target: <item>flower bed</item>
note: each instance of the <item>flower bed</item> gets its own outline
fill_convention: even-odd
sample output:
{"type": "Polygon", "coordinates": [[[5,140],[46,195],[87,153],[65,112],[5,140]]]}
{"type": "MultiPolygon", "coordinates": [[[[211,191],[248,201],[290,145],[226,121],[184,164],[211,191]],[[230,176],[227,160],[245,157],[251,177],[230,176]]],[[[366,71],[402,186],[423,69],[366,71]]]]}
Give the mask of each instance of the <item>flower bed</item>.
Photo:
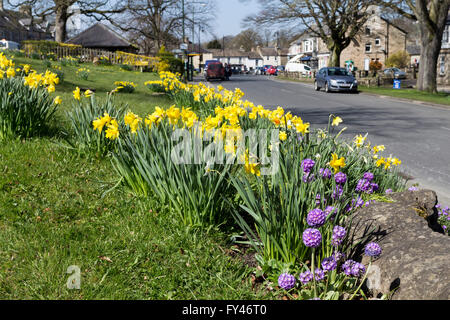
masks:
{"type": "MultiPolygon", "coordinates": [[[[401,161],[391,156],[383,156],[384,146],[371,146],[366,136],[358,135],[351,143],[340,138],[345,129],[339,130],[342,119],[331,114],[328,127],[324,129],[312,129],[310,123],[281,109],[270,110],[241,99],[245,94],[238,89],[232,91],[182,83],[177,75],[162,71],[160,82],[145,83],[155,90],[164,91],[173,98],[175,105],[166,110],[157,107],[154,113],[141,117],[131,112],[112,115],[114,109],[111,105],[108,112],[98,109],[90,120],[91,132],[96,134],[99,139],[88,139],[85,144],[106,145],[112,154],[114,167],[126,185],[139,196],[155,196],[161,203],[169,205],[178,218],[191,227],[207,228],[223,225],[240,228],[244,242],[251,245],[257,253],[256,257],[263,273],[269,282],[276,283],[294,297],[332,299],[342,298],[344,293],[349,293],[351,297],[361,294],[360,287],[367,270],[365,266],[352,260],[345,260],[354,245],[347,236],[347,228],[351,222],[351,213],[358,208],[369,205],[376,200],[383,199],[386,192],[402,190],[405,182],[396,174],[401,161]],[[249,132],[269,143],[261,145],[245,138],[249,132]],[[299,283],[293,275],[299,276],[299,283]]],[[[369,255],[380,250],[376,243],[365,250],[369,255]]]]}

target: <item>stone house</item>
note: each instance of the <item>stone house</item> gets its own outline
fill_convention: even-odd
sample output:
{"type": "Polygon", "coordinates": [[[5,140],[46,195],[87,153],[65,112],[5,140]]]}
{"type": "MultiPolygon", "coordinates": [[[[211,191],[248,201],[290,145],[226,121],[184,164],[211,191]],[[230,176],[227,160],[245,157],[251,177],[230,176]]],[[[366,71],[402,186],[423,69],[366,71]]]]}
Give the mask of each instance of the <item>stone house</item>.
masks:
{"type": "Polygon", "coordinates": [[[440,85],[450,85],[450,10],[447,17],[446,26],[443,36],[441,49],[440,54],[438,60],[438,72],[437,83],[440,85]]]}
{"type": "Polygon", "coordinates": [[[286,65],[289,55],[289,49],[285,49],[272,47],[262,47],[258,46],[256,49],[256,53],[258,53],[263,60],[263,64],[261,65],[270,65],[275,66],[286,65]]]}
{"type": "Polygon", "coordinates": [[[224,65],[226,63],[231,65],[235,65],[246,66],[248,70],[252,70],[259,66],[263,66],[263,58],[258,53],[251,51],[246,53],[244,50],[234,49],[208,49],[212,54],[214,59],[221,61],[224,65]]]}
{"type": "MultiPolygon", "coordinates": [[[[381,11],[377,8],[373,8],[371,17],[352,41],[348,47],[341,53],[341,67],[346,66],[346,61],[353,61],[353,66],[360,70],[369,70],[370,61],[378,61],[382,63],[384,68],[386,59],[392,54],[401,51],[406,50],[407,32],[396,26],[386,19],[381,16],[381,11]]],[[[311,61],[312,67],[322,68],[327,66],[330,58],[330,52],[323,40],[310,32],[304,32],[298,39],[291,43],[289,50],[289,57],[301,54],[311,57],[311,61]]]]}
{"type": "Polygon", "coordinates": [[[4,39],[10,41],[20,43],[25,40],[52,40],[51,28],[50,24],[41,20],[32,17],[30,7],[26,6],[21,6],[19,11],[8,10],[4,8],[4,1],[0,0],[0,39],[4,39]]]}

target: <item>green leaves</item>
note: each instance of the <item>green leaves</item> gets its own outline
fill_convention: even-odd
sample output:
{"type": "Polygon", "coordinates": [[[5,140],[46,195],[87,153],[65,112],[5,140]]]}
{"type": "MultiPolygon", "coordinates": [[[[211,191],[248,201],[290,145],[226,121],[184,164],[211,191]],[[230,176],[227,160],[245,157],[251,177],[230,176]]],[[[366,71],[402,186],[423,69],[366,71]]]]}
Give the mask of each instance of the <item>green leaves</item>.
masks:
{"type": "Polygon", "coordinates": [[[29,138],[47,133],[49,129],[49,125],[55,114],[56,108],[46,89],[42,88],[37,88],[33,89],[24,85],[23,78],[9,78],[0,80],[0,140],[6,140],[16,138],[29,138]]]}

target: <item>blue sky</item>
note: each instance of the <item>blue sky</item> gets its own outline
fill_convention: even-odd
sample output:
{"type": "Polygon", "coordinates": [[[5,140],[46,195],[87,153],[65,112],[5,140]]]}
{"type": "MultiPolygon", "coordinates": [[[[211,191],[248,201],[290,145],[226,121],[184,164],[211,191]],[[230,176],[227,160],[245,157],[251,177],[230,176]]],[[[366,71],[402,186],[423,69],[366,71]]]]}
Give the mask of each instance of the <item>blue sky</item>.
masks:
{"type": "Polygon", "coordinates": [[[248,15],[257,12],[259,7],[256,0],[247,0],[244,4],[238,0],[217,0],[217,19],[214,24],[215,24],[215,28],[214,32],[218,38],[222,38],[222,36],[231,35],[236,35],[242,30],[241,25],[242,20],[248,15]]]}

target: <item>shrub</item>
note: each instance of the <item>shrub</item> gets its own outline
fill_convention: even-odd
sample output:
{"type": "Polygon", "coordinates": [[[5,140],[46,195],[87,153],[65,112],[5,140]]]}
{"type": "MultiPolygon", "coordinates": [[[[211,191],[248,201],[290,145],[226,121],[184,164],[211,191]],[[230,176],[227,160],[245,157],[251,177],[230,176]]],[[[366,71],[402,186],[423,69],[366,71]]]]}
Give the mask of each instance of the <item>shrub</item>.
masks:
{"type": "Polygon", "coordinates": [[[151,92],[158,93],[164,93],[165,91],[165,89],[162,83],[162,81],[149,81],[144,84],[144,85],[148,87],[151,92]]]}
{"type": "Polygon", "coordinates": [[[133,67],[127,64],[121,64],[120,67],[122,70],[129,71],[133,71],[133,67]]]}
{"type": "Polygon", "coordinates": [[[387,58],[386,62],[386,66],[389,67],[404,68],[408,67],[410,63],[410,59],[408,53],[405,51],[398,51],[387,58]]]}
{"type": "Polygon", "coordinates": [[[41,59],[41,55],[37,53],[33,52],[31,55],[31,58],[35,60],[39,60],[41,59]]]}
{"type": "Polygon", "coordinates": [[[78,69],[76,73],[79,78],[83,80],[88,80],[90,74],[90,70],[86,68],[81,68],[79,69],[78,69]]]}
{"type": "Polygon", "coordinates": [[[175,58],[174,54],[170,52],[166,51],[165,47],[163,45],[160,50],[157,55],[157,56],[160,60],[159,59],[158,70],[160,72],[169,71],[173,73],[183,73],[184,69],[184,64],[182,60],[175,58]]]}
{"type": "Polygon", "coordinates": [[[382,65],[381,62],[377,61],[371,61],[369,65],[370,72],[371,71],[376,72],[382,69],[382,65]]]}
{"type": "Polygon", "coordinates": [[[133,93],[134,92],[137,85],[132,82],[124,81],[117,81],[113,84],[118,87],[115,88],[113,92],[114,92],[133,93]]]}

